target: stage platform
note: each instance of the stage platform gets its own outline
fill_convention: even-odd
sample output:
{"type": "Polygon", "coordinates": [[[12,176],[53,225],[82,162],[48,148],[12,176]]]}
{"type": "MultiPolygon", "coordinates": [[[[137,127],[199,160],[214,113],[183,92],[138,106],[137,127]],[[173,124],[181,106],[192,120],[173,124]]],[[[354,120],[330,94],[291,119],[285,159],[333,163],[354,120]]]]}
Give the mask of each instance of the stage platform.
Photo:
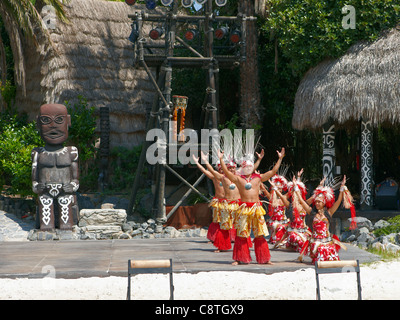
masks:
{"type": "MultiPolygon", "coordinates": [[[[280,249],[274,250],[270,248],[273,265],[260,265],[256,263],[253,247],[251,251],[253,262],[247,265],[232,266],[232,250],[219,253],[214,252],[215,248],[210,244],[206,238],[176,238],[170,239],[104,240],[50,241],[38,241],[0,242],[0,278],[18,278],[22,277],[35,278],[49,276],[49,270],[54,271],[53,275],[58,278],[102,277],[113,276],[127,276],[127,270],[128,260],[165,259],[173,259],[173,272],[184,272],[193,273],[213,271],[236,271],[253,272],[270,274],[278,272],[291,271],[313,267],[309,258],[305,257],[305,263],[297,262],[298,253],[280,249]]],[[[357,259],[362,263],[376,261],[380,258],[363,250],[348,244],[346,250],[340,250],[340,260],[350,260],[357,259]]]]}

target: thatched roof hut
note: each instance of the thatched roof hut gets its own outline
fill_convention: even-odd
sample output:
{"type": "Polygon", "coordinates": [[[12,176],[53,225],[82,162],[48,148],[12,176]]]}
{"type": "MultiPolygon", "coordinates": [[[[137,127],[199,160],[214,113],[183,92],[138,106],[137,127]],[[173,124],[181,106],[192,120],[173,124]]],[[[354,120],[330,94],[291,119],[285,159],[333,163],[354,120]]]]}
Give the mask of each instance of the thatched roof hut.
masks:
{"type": "Polygon", "coordinates": [[[151,108],[154,89],[145,71],[133,69],[133,49],[132,44],[128,39],[131,32],[131,21],[127,15],[144,8],[140,5],[130,6],[123,2],[115,2],[99,0],[71,0],[65,4],[66,13],[70,23],[62,23],[55,18],[54,29],[48,29],[50,35],[51,43],[39,35],[40,44],[38,48],[31,43],[24,43],[25,68],[26,72],[25,80],[26,94],[22,89],[17,92],[16,106],[18,110],[27,112],[32,119],[36,115],[40,104],[52,102],[61,103],[67,100],[72,104],[77,101],[78,94],[88,99],[88,104],[97,108],[108,106],[110,110],[110,127],[111,132],[110,141],[111,147],[117,145],[129,147],[140,144],[144,140],[146,109],[151,108]]]}
{"type": "Polygon", "coordinates": [[[292,122],[293,128],[301,130],[306,128],[313,129],[319,128],[330,119],[339,125],[351,120],[358,121],[362,119],[371,121],[374,127],[384,122],[400,123],[400,26],[384,32],[376,41],[369,43],[359,43],[352,46],[341,58],[333,60],[326,60],[307,72],[301,82],[296,94],[292,122]]]}

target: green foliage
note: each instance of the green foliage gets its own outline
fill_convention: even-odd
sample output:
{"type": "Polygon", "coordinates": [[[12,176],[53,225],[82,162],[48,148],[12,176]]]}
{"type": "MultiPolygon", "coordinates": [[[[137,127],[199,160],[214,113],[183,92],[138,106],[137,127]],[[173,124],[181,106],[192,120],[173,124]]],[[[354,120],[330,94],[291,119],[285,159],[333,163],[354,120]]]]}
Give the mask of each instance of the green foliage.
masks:
{"type": "Polygon", "coordinates": [[[5,184],[11,186],[6,191],[13,194],[19,194],[22,196],[32,195],[31,164],[31,150],[41,144],[41,138],[37,131],[35,122],[25,123],[26,118],[6,113],[1,115],[0,124],[0,174],[2,178],[0,188],[5,184]]]}
{"type": "Polygon", "coordinates": [[[79,154],[80,164],[85,162],[94,158],[96,150],[95,143],[97,138],[96,131],[96,125],[95,108],[92,106],[88,106],[87,99],[80,95],[78,97],[78,102],[71,106],[68,101],[65,102],[68,112],[71,117],[71,126],[69,129],[69,136],[67,144],[75,146],[78,148],[79,154]]]}
{"type": "Polygon", "coordinates": [[[361,40],[373,41],[378,37],[381,31],[395,26],[400,17],[400,7],[395,1],[389,0],[329,0],[325,1],[313,0],[271,0],[270,3],[269,16],[262,27],[263,31],[269,34],[273,34],[274,38],[278,40],[279,47],[283,54],[288,60],[295,73],[303,74],[309,67],[314,66],[323,59],[328,57],[335,58],[340,56],[354,43],[361,40]],[[346,4],[355,7],[356,21],[356,29],[344,29],[342,25],[343,17],[348,13],[342,13],[342,9],[346,4]]]}
{"type": "MultiPolygon", "coordinates": [[[[32,191],[31,170],[31,152],[33,148],[40,146],[44,144],[37,130],[35,121],[27,123],[27,116],[22,116],[12,112],[8,111],[0,115],[0,177],[0,186],[7,185],[11,187],[6,190],[13,194],[19,194],[23,196],[34,195],[32,191]]],[[[79,97],[79,102],[72,107],[67,104],[68,111],[71,116],[71,126],[69,130],[69,135],[68,144],[76,146],[79,150],[80,168],[80,176],[82,187],[89,185],[93,187],[97,182],[96,167],[89,170],[90,164],[94,164],[96,149],[94,144],[96,139],[95,131],[96,127],[95,112],[94,107],[88,107],[86,100],[82,97],[79,97]]]]}
{"type": "Polygon", "coordinates": [[[111,150],[110,156],[108,189],[114,191],[123,191],[127,189],[132,187],[134,179],[137,166],[139,161],[142,145],[129,149],[122,147],[116,147],[111,150]]]}
{"type": "Polygon", "coordinates": [[[369,252],[376,255],[379,255],[382,260],[387,262],[392,260],[397,259],[400,257],[400,253],[399,252],[395,252],[381,248],[378,248],[380,249],[370,247],[366,249],[369,252]]]}
{"type": "Polygon", "coordinates": [[[386,227],[381,228],[374,231],[375,236],[379,237],[379,236],[383,235],[387,235],[393,233],[399,233],[400,231],[400,215],[399,215],[397,216],[396,216],[387,220],[387,221],[391,224],[386,227]]]}
{"type": "Polygon", "coordinates": [[[80,186],[80,190],[83,191],[97,188],[97,184],[99,172],[98,166],[96,163],[96,157],[97,149],[95,145],[98,136],[96,132],[96,124],[95,107],[87,105],[87,99],[80,95],[78,97],[78,102],[72,106],[68,101],[64,102],[71,117],[71,125],[69,129],[69,136],[67,142],[67,144],[78,148],[79,156],[80,186]]]}
{"type": "Polygon", "coordinates": [[[16,89],[15,85],[12,84],[12,81],[8,80],[7,79],[5,84],[3,84],[0,82],[0,93],[3,100],[6,104],[7,106],[11,106],[13,100],[15,99],[16,89]]]}
{"type": "Polygon", "coordinates": [[[227,121],[223,124],[219,125],[218,128],[220,130],[225,129],[225,128],[230,130],[230,131],[234,132],[234,129],[240,129],[239,116],[236,112],[235,114],[233,114],[232,118],[227,121]]]}
{"type": "MultiPolygon", "coordinates": [[[[321,151],[318,134],[306,131],[300,132],[293,130],[291,123],[295,96],[299,84],[306,71],[315,66],[326,58],[337,58],[344,54],[349,47],[359,41],[372,41],[378,37],[381,31],[395,26],[400,19],[399,8],[395,1],[385,0],[373,0],[369,1],[359,0],[328,0],[324,1],[312,0],[270,0],[268,4],[268,17],[264,20],[259,19],[259,72],[262,101],[265,116],[263,124],[262,135],[263,139],[268,139],[268,144],[274,149],[266,150],[265,163],[275,162],[273,150],[279,146],[285,146],[287,155],[285,162],[299,168],[304,167],[306,175],[311,170],[315,171],[317,175],[321,175],[321,170],[314,170],[321,167],[321,151]],[[342,8],[346,5],[351,5],[355,7],[356,21],[356,29],[343,29],[342,24],[343,17],[348,13],[342,13],[342,8]]],[[[306,176],[307,180],[316,178],[313,173],[312,177],[306,176]]]]}

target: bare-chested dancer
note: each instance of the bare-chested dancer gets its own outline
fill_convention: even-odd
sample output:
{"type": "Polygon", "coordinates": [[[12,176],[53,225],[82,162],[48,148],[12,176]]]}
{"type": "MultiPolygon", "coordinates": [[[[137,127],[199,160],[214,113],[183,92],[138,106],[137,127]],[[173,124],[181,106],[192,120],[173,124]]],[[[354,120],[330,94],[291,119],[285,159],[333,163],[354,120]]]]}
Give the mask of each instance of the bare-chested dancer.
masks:
{"type": "Polygon", "coordinates": [[[254,173],[254,162],[250,159],[243,161],[241,165],[241,175],[233,175],[227,168],[223,159],[223,153],[219,153],[219,157],[223,171],[229,180],[233,182],[238,188],[241,198],[237,212],[236,221],[237,235],[234,246],[233,253],[233,266],[242,263],[250,263],[251,261],[248,240],[251,230],[253,231],[255,238],[254,240],[256,259],[259,264],[272,264],[270,260],[271,258],[269,251],[268,244],[264,237],[268,235],[267,225],[264,219],[265,212],[259,199],[260,186],[263,181],[267,181],[277,172],[285,154],[285,150],[283,147],[281,152],[277,152],[279,158],[273,169],[262,174],[254,173]]]}
{"type": "MultiPolygon", "coordinates": [[[[199,158],[192,155],[192,157],[198,168],[212,181],[214,186],[215,192],[213,199],[210,201],[209,205],[212,210],[212,221],[208,228],[207,237],[211,242],[215,242],[215,237],[220,227],[220,221],[222,202],[225,198],[225,194],[223,186],[221,182],[217,180],[213,174],[209,171],[204,168],[199,162],[199,158]]],[[[222,170],[219,166],[218,171],[222,174],[222,170]]]]}

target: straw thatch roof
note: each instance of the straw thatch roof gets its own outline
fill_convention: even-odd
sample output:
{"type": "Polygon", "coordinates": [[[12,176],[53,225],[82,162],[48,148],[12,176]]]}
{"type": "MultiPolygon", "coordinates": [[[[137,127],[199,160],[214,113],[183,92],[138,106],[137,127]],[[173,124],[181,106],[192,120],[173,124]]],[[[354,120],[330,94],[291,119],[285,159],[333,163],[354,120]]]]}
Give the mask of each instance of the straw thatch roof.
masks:
{"type": "Polygon", "coordinates": [[[132,44],[128,39],[131,32],[131,21],[127,15],[144,8],[140,5],[130,6],[123,2],[115,2],[99,0],[71,0],[65,4],[67,17],[71,23],[62,23],[59,19],[55,21],[55,29],[49,29],[51,44],[42,35],[40,46],[36,47],[29,43],[25,43],[24,52],[26,71],[26,95],[21,91],[17,93],[16,105],[18,110],[27,112],[31,119],[35,117],[41,104],[50,102],[63,103],[67,100],[72,104],[77,101],[78,94],[88,99],[88,104],[97,108],[107,105],[110,109],[111,148],[117,145],[131,147],[141,143],[145,137],[145,123],[146,111],[150,108],[155,91],[145,71],[133,69],[133,49],[132,44]]]}
{"type": "Polygon", "coordinates": [[[400,122],[400,28],[398,27],[387,31],[373,43],[359,43],[354,45],[339,59],[324,61],[307,72],[303,78],[296,93],[292,122],[293,128],[301,130],[307,128],[314,129],[319,128],[330,119],[339,124],[343,124],[350,120],[358,121],[362,119],[371,120],[374,126],[385,122],[396,123],[400,122]]]}

